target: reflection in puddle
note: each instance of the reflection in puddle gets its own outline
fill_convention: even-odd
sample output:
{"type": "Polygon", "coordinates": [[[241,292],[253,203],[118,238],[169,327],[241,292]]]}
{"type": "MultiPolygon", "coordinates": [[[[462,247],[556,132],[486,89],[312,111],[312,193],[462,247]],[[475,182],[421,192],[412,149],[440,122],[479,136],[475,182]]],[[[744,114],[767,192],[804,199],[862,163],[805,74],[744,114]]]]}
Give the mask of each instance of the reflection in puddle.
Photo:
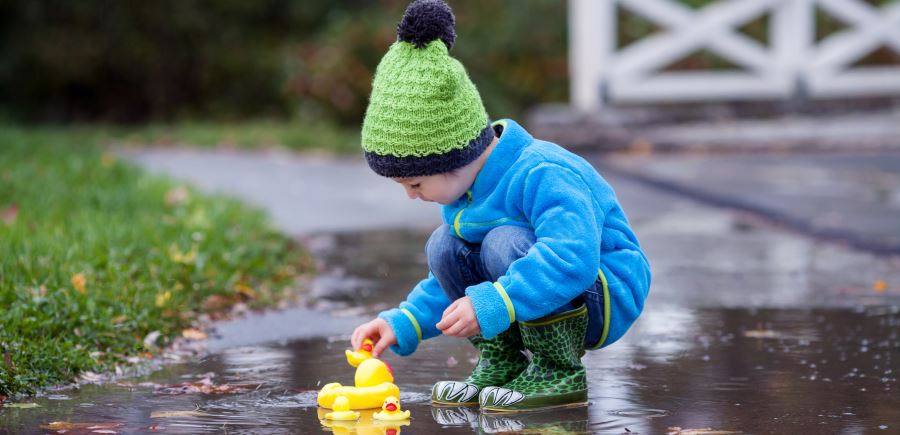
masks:
{"type": "MultiPolygon", "coordinates": [[[[171,366],[144,378],[129,380],[132,387],[87,385],[35,399],[42,409],[0,409],[0,433],[46,433],[38,427],[53,421],[122,423],[119,432],[200,433],[427,433],[636,433],[649,434],[666,433],[670,427],[719,429],[757,433],[888,433],[900,427],[897,374],[900,369],[900,308],[880,305],[857,309],[803,309],[721,308],[695,303],[695,296],[681,301],[674,293],[680,290],[662,275],[657,289],[666,303],[655,303],[652,296],[645,313],[623,340],[606,349],[588,353],[584,359],[589,375],[589,406],[538,413],[482,415],[474,408],[431,408],[430,387],[436,380],[466,377],[477,354],[465,340],[439,338],[422,343],[418,352],[409,358],[386,356],[394,371],[404,407],[413,413],[409,426],[390,427],[367,420],[355,423],[322,423],[315,392],[327,382],[353,383],[353,369],[347,365],[342,351],[348,346],[347,337],[326,337],[234,347],[194,363],[171,366]],[[186,394],[167,397],[140,383],[171,384],[196,381],[212,373],[216,383],[259,384],[255,390],[236,394],[186,394]],[[149,418],[156,411],[165,418],[149,418]]],[[[320,306],[370,316],[382,303],[399,301],[424,270],[424,259],[420,251],[427,234],[379,233],[375,234],[330,236],[321,253],[323,276],[320,293],[329,296],[329,285],[341,290],[332,297],[320,299],[320,306]]],[[[761,281],[767,286],[778,280],[761,281]]]]}

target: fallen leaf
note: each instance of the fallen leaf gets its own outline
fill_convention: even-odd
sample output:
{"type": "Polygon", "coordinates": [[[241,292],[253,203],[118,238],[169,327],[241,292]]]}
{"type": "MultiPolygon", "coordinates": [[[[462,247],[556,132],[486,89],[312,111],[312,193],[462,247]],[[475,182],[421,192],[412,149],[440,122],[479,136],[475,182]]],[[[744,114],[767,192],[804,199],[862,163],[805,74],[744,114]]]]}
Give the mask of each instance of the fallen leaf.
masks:
{"type": "Polygon", "coordinates": [[[143,344],[147,347],[155,347],[157,344],[157,339],[160,337],[161,333],[160,331],[151,331],[143,340],[143,344]]]}
{"type": "Polygon", "coordinates": [[[759,329],[755,330],[747,330],[743,332],[743,336],[750,338],[777,338],[782,335],[776,331],[771,330],[759,329]]]}
{"type": "Polygon", "coordinates": [[[157,294],[155,302],[157,307],[161,307],[165,305],[172,297],[172,292],[168,290],[164,292],[157,294]]]}
{"type": "Polygon", "coordinates": [[[165,196],[165,203],[170,206],[179,204],[185,201],[189,196],[189,192],[187,188],[183,185],[175,188],[167,192],[165,196]]]}
{"type": "Polygon", "coordinates": [[[120,324],[127,320],[129,318],[125,315],[120,315],[111,319],[111,321],[115,324],[120,324]]]}
{"type": "Polygon", "coordinates": [[[256,390],[260,384],[224,384],[218,385],[214,384],[210,378],[207,377],[196,382],[165,385],[161,386],[153,392],[157,394],[173,395],[201,393],[202,394],[230,394],[241,393],[256,390]]]}
{"type": "Polygon", "coordinates": [[[103,153],[101,157],[101,165],[106,168],[108,168],[112,166],[115,162],[115,157],[110,153],[103,153]]]}
{"type": "Polygon", "coordinates": [[[83,272],[79,272],[72,276],[71,283],[76,290],[82,294],[86,293],[86,278],[83,272]]]}
{"type": "Polygon", "coordinates": [[[101,380],[102,376],[96,373],[89,371],[84,371],[86,372],[82,372],[80,377],[83,381],[90,382],[97,382],[101,380]]]}
{"type": "Polygon", "coordinates": [[[195,261],[198,253],[198,249],[196,245],[192,246],[191,250],[187,252],[181,252],[179,248],[173,244],[170,247],[168,252],[170,260],[177,263],[186,264],[193,264],[195,261]]]}
{"type": "Polygon", "coordinates": [[[90,430],[97,433],[118,433],[114,431],[110,432],[96,432],[100,430],[106,430],[118,428],[124,426],[124,423],[118,422],[92,422],[80,423],[56,421],[40,426],[41,428],[59,431],[75,430],[80,429],[90,430]]]}
{"type": "Polygon", "coordinates": [[[873,290],[878,293],[883,293],[887,291],[888,287],[886,281],[882,280],[877,280],[873,285],[873,290]]]}
{"type": "Polygon", "coordinates": [[[183,329],[182,334],[183,337],[192,340],[204,340],[208,338],[208,335],[204,332],[194,328],[183,329]]]}
{"type": "Polygon", "coordinates": [[[235,291],[239,294],[247,299],[256,299],[256,293],[253,289],[246,285],[241,283],[239,283],[234,286],[235,291]]]}
{"type": "Polygon", "coordinates": [[[35,403],[31,402],[27,403],[8,403],[4,405],[7,408],[12,408],[25,409],[36,408],[41,407],[41,406],[35,403]]]}
{"type": "Polygon", "coordinates": [[[18,206],[14,203],[10,205],[0,213],[0,218],[5,224],[9,225],[13,224],[17,217],[18,213],[18,206]]]}
{"type": "Polygon", "coordinates": [[[150,418],[163,418],[182,417],[205,416],[210,415],[204,412],[196,410],[177,410],[173,411],[155,411],[151,412],[150,418]]]}
{"type": "Polygon", "coordinates": [[[683,429],[679,427],[669,427],[666,435],[722,435],[739,434],[744,433],[740,431],[720,430],[716,430],[709,428],[687,429],[683,429]]]}
{"type": "Polygon", "coordinates": [[[214,294],[210,296],[205,300],[203,304],[204,310],[209,311],[222,311],[225,307],[229,306],[233,303],[221,295],[214,294]]]}

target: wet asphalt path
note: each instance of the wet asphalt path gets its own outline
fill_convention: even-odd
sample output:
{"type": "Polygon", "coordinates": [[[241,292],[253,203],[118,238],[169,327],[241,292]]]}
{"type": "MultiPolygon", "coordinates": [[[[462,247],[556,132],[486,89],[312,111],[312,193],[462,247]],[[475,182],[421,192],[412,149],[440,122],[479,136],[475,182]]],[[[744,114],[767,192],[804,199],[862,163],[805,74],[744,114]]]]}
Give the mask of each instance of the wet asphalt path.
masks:
{"type": "MultiPolygon", "coordinates": [[[[590,406],[573,410],[510,416],[484,416],[467,409],[431,409],[427,394],[434,380],[466,376],[476,353],[462,340],[439,338],[426,343],[410,358],[386,357],[394,369],[405,406],[413,411],[412,425],[397,428],[403,433],[667,433],[675,427],[753,433],[900,433],[900,396],[896,379],[900,364],[900,259],[870,251],[855,250],[759,219],[755,214],[715,207],[610,172],[606,177],[615,187],[653,265],[654,284],[643,315],[622,341],[585,357],[590,379],[590,406]]],[[[196,433],[389,433],[390,429],[365,422],[352,427],[322,427],[315,404],[315,390],[327,381],[351,382],[353,370],[342,360],[349,330],[361,319],[397,302],[425,271],[423,243],[438,218],[435,209],[407,200],[398,187],[372,179],[361,161],[315,162],[286,155],[261,155],[187,151],[145,151],[132,156],[140,165],[197,183],[201,188],[233,193],[269,210],[278,225],[301,238],[321,261],[321,273],[312,286],[313,307],[278,312],[222,326],[223,339],[210,344],[216,351],[201,361],[173,365],[142,379],[127,380],[136,386],[93,385],[36,399],[44,408],[2,411],[0,425],[11,433],[46,433],[38,427],[51,421],[119,422],[123,432],[196,433]],[[169,384],[202,378],[212,372],[216,382],[255,384],[258,388],[242,394],[161,396],[139,382],[169,384]],[[152,419],[152,411],[194,409],[202,414],[152,419]],[[368,194],[378,201],[357,199],[368,194]],[[339,181],[325,174],[341,174],[339,181]]]]}

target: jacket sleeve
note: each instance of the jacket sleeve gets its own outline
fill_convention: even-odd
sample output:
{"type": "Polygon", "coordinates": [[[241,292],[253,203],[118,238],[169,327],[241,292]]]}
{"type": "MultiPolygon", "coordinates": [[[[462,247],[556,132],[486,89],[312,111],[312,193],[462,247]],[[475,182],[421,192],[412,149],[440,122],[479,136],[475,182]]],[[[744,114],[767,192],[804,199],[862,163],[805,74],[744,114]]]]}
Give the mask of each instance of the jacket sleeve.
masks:
{"type": "Polygon", "coordinates": [[[597,213],[603,213],[595,207],[590,189],[581,176],[570,169],[551,163],[542,163],[528,172],[523,184],[522,211],[533,227],[537,240],[525,256],[513,262],[506,273],[495,282],[485,282],[467,288],[466,293],[471,299],[484,337],[488,339],[507,329],[512,322],[537,319],[578,296],[597,279],[599,266],[600,236],[597,213]]]}
{"type": "Polygon", "coordinates": [[[412,354],[416,349],[420,341],[442,334],[436,326],[443,312],[450,304],[449,300],[433,274],[429,273],[428,277],[417,284],[404,301],[396,308],[382,312],[377,316],[386,320],[393,330],[397,338],[397,344],[391,346],[391,350],[398,355],[405,356],[412,354]]]}

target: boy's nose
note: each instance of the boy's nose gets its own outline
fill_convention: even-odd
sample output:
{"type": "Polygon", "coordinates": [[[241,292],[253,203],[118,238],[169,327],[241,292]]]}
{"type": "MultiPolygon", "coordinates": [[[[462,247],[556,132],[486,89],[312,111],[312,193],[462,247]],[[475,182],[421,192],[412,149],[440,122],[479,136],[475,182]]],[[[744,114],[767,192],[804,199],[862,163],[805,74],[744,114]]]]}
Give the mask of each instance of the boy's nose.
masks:
{"type": "Polygon", "coordinates": [[[404,190],[405,189],[407,194],[410,199],[416,199],[418,196],[417,192],[413,189],[407,186],[404,186],[404,190]]]}

